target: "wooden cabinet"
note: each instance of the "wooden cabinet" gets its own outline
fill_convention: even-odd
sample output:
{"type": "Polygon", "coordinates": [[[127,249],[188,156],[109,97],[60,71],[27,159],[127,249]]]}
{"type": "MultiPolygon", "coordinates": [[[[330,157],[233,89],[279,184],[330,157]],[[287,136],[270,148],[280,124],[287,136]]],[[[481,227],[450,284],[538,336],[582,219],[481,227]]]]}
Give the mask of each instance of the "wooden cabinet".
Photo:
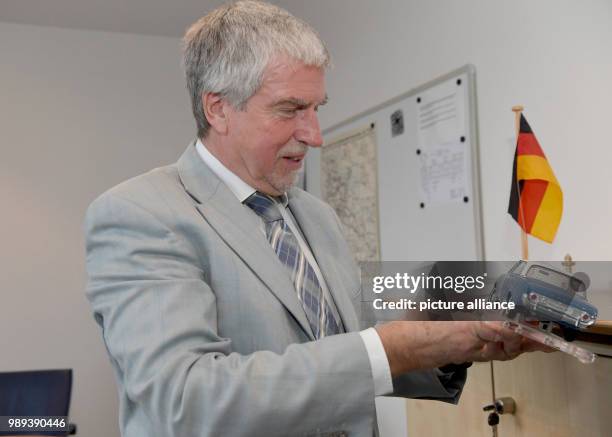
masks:
{"type": "Polygon", "coordinates": [[[539,437],[544,436],[567,437],[593,437],[612,436],[612,359],[600,356],[593,364],[585,365],[574,358],[561,353],[531,353],[508,362],[494,362],[492,379],[490,363],[477,363],[469,369],[468,380],[462,397],[458,406],[446,405],[440,402],[407,400],[408,437],[427,436],[463,436],[468,437],[493,436],[492,428],[487,424],[487,413],[481,410],[483,406],[492,402],[494,381],[495,397],[512,397],[516,402],[516,413],[512,415],[502,415],[497,430],[498,437],[539,437]]]}

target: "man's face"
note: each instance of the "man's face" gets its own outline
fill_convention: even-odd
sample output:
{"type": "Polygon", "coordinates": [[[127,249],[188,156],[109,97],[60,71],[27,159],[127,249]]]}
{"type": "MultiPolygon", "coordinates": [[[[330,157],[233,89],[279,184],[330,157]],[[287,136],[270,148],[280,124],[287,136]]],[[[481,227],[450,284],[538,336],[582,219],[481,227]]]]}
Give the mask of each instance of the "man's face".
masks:
{"type": "Polygon", "coordinates": [[[228,161],[226,165],[243,180],[258,190],[271,195],[283,194],[295,181],[309,147],[319,147],[323,144],[316,111],[326,100],[324,71],[319,68],[306,66],[301,63],[282,58],[275,60],[269,64],[264,73],[262,86],[247,102],[246,108],[242,111],[230,108],[228,113],[226,146],[232,150],[225,150],[224,154],[228,161]]]}

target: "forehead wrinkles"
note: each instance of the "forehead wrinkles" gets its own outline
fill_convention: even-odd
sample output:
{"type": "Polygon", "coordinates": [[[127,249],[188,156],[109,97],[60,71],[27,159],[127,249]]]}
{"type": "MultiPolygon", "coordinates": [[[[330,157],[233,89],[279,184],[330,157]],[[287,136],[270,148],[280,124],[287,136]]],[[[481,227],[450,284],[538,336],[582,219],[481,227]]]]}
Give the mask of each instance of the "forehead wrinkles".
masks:
{"type": "Polygon", "coordinates": [[[277,94],[287,88],[299,85],[299,81],[295,80],[294,74],[297,70],[294,68],[290,68],[286,65],[280,65],[276,66],[273,66],[266,70],[264,74],[260,91],[264,94],[277,94]]]}
{"type": "MultiPolygon", "coordinates": [[[[278,93],[282,92],[283,89],[290,88],[299,90],[303,84],[308,91],[313,82],[314,77],[309,74],[316,72],[324,73],[323,69],[313,66],[309,66],[287,57],[282,56],[274,58],[269,63],[264,72],[261,85],[258,92],[278,94],[274,97],[279,97],[278,93]]],[[[284,97],[299,97],[286,95],[284,97]]],[[[324,88],[324,76],[322,83],[324,88]]]]}

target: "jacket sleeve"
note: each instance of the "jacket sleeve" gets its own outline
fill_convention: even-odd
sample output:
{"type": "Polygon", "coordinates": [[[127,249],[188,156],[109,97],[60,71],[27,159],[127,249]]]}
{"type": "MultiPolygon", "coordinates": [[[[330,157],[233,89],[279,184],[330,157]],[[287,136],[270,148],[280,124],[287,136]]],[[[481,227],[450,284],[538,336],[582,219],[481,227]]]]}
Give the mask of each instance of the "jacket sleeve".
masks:
{"type": "Polygon", "coordinates": [[[120,388],[128,399],[127,411],[141,410],[149,419],[147,435],[164,437],[282,435],[311,435],[333,429],[356,430],[373,429],[375,416],[373,380],[366,350],[358,333],[347,333],[307,343],[290,345],[281,355],[266,350],[244,355],[232,351],[232,338],[222,338],[217,331],[216,297],[204,278],[198,253],[191,244],[139,204],[118,194],[108,193],[95,200],[88,210],[85,222],[88,279],[87,294],[115,370],[120,388]]]}
{"type": "Polygon", "coordinates": [[[467,374],[467,369],[461,369],[448,374],[444,374],[436,369],[411,372],[401,375],[393,379],[394,392],[389,396],[392,396],[419,399],[428,399],[437,400],[449,403],[457,404],[464,386],[467,374]]]}

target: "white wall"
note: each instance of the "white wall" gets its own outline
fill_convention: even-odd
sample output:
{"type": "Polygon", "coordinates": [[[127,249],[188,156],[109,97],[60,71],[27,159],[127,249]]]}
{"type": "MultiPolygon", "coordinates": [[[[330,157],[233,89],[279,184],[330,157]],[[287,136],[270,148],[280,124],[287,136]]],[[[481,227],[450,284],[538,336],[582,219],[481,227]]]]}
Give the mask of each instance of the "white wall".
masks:
{"type": "Polygon", "coordinates": [[[75,373],[71,413],[81,436],[105,437],[118,435],[117,419],[118,403],[111,367],[84,294],[85,279],[82,219],[86,207],[95,196],[120,181],[159,165],[175,161],[195,133],[180,67],[179,39],[57,29],[0,23],[0,371],[22,369],[73,368],[75,373]]]}
{"type": "Polygon", "coordinates": [[[530,237],[530,259],[561,259],[568,251],[576,260],[612,259],[612,176],[609,170],[612,159],[612,136],[609,129],[612,97],[612,3],[608,0],[563,1],[439,0],[429,1],[311,0],[289,8],[314,25],[329,45],[336,66],[328,76],[329,105],[320,111],[322,126],[329,126],[468,63],[475,64],[477,76],[482,192],[486,256],[492,260],[517,259],[520,255],[519,229],[506,212],[514,147],[514,115],[510,108],[516,104],[525,105],[525,113],[549,160],[564,191],[565,210],[555,243],[551,246],[530,237]]]}

